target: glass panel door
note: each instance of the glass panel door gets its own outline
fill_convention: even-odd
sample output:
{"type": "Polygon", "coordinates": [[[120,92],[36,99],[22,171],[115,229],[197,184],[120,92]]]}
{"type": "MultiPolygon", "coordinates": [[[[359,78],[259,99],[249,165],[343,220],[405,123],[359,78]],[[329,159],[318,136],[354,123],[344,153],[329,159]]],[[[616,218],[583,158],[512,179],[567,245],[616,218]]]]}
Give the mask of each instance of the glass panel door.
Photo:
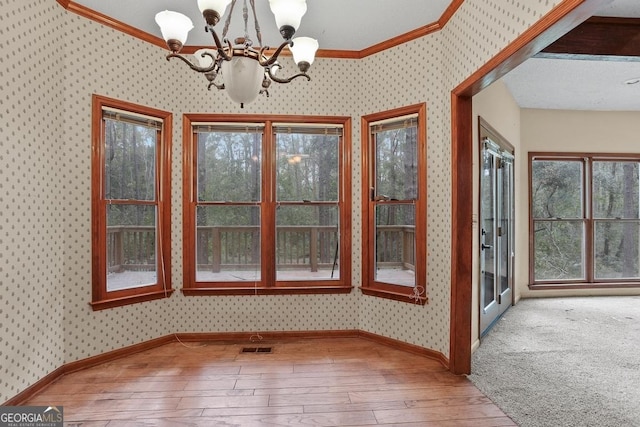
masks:
{"type": "Polygon", "coordinates": [[[496,144],[486,138],[482,147],[482,159],[480,185],[480,324],[481,334],[485,334],[493,323],[506,311],[512,302],[513,270],[513,156],[503,150],[496,144]]]}
{"type": "Polygon", "coordinates": [[[496,241],[494,231],[496,227],[495,221],[496,215],[496,187],[495,183],[496,179],[495,168],[496,154],[484,149],[483,158],[481,186],[481,222],[480,239],[481,269],[481,303],[482,313],[485,314],[495,310],[497,302],[496,289],[496,278],[495,257],[496,241]]]}

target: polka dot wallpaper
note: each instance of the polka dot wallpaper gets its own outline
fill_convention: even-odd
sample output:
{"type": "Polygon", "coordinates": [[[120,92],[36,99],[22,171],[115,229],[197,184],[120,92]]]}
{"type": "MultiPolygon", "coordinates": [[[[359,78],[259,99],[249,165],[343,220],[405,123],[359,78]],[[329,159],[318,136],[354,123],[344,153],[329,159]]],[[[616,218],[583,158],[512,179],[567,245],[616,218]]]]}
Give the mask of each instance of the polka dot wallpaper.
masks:
{"type": "Polygon", "coordinates": [[[451,170],[450,92],[458,85],[561,1],[466,0],[442,31],[380,53],[362,61],[363,82],[376,89],[367,91],[358,114],[362,115],[420,102],[427,103],[427,163],[428,167],[427,214],[427,294],[429,301],[426,306],[412,306],[405,303],[365,296],[361,297],[359,321],[361,329],[436,350],[449,355],[450,303],[450,288],[451,170]],[[392,75],[401,78],[391,78],[377,70],[387,70],[392,75]]]}
{"type": "Polygon", "coordinates": [[[64,315],[63,286],[63,270],[64,234],[63,229],[64,155],[60,105],[63,95],[61,80],[65,58],[58,42],[65,36],[60,25],[65,14],[62,8],[50,0],[30,1],[0,1],[0,155],[0,404],[59,367],[64,361],[63,319],[64,315]]]}
{"type": "MultiPolygon", "coordinates": [[[[449,354],[450,263],[450,90],[525,30],[558,3],[546,0],[466,0],[444,30],[361,60],[317,59],[311,70],[312,82],[298,81],[288,85],[274,85],[270,99],[260,98],[242,110],[222,93],[206,92],[206,80],[177,61],[166,62],[166,51],[69,12],[52,0],[0,0],[0,40],[5,48],[0,54],[0,287],[0,403],[7,400],[63,364],[176,332],[242,332],[265,331],[361,329],[449,354]],[[182,113],[195,112],[274,114],[344,115],[353,117],[353,286],[360,286],[360,277],[360,116],[420,102],[427,103],[428,129],[428,305],[418,306],[362,295],[356,288],[350,295],[240,296],[185,297],[178,291],[171,298],[95,312],[89,306],[91,294],[90,123],[91,97],[94,93],[174,112],[172,190],[172,273],[174,289],[182,288],[182,166],[182,113]]],[[[292,60],[285,72],[295,72],[292,60]]]]}

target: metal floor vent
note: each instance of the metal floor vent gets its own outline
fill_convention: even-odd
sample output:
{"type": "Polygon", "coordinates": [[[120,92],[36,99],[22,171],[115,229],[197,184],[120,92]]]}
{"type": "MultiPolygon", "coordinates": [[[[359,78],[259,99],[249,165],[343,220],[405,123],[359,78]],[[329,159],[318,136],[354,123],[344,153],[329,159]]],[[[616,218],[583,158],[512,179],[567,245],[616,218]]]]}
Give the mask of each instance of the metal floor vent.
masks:
{"type": "Polygon", "coordinates": [[[271,347],[245,347],[243,348],[242,349],[242,353],[269,353],[273,352],[271,347]]]}

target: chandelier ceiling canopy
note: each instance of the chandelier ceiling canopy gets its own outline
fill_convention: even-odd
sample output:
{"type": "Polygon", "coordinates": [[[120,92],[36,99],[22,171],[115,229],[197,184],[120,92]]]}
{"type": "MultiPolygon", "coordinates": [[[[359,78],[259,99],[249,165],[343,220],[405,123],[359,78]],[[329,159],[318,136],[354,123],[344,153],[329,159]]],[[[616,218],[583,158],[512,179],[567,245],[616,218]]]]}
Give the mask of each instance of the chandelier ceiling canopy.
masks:
{"type": "Polygon", "coordinates": [[[269,46],[263,46],[259,24],[255,11],[255,0],[249,0],[253,16],[256,36],[259,47],[253,48],[253,42],[248,33],[248,15],[247,0],[243,0],[244,35],[236,38],[233,45],[227,38],[227,32],[237,0],[198,0],[198,6],[206,23],[204,30],[212,35],[214,46],[195,51],[195,63],[179,53],[186,42],[189,31],[194,27],[190,18],[178,12],[164,11],[158,13],[155,19],[171,52],[166,59],[177,58],[183,61],[193,70],[204,74],[209,82],[208,88],[215,87],[226,92],[231,99],[242,107],[251,102],[260,94],[268,95],[271,82],[288,83],[299,77],[310,78],[307,72],[313,62],[318,46],[317,40],[307,37],[293,38],[307,9],[306,0],[269,0],[271,10],[284,41],[268,56],[269,46]],[[286,47],[290,50],[300,72],[289,77],[276,77],[276,72],[282,67],[278,61],[280,55],[286,47]],[[230,9],[221,36],[214,29],[230,4],[230,9]]]}

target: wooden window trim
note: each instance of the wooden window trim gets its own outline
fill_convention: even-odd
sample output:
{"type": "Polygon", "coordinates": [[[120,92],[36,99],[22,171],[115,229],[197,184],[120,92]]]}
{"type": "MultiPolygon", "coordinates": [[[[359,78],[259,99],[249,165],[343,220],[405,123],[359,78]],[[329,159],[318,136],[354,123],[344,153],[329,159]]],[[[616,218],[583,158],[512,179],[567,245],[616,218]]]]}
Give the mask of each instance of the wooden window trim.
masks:
{"type": "Polygon", "coordinates": [[[532,290],[565,290],[626,288],[640,288],[640,279],[594,279],[594,223],[598,220],[593,217],[592,208],[593,204],[591,187],[592,183],[592,169],[594,161],[616,161],[635,160],[640,162],[640,155],[632,153],[555,152],[529,152],[528,157],[529,229],[529,279],[528,288],[532,290]],[[535,221],[533,215],[533,194],[532,190],[533,178],[532,166],[534,160],[541,161],[572,161],[583,162],[583,188],[582,197],[584,206],[582,218],[575,218],[576,221],[581,220],[585,222],[585,280],[535,280],[535,266],[534,227],[535,221]]]}
{"type": "Polygon", "coordinates": [[[361,120],[361,157],[362,167],[361,171],[362,181],[362,281],[361,292],[365,295],[374,296],[404,302],[423,305],[428,302],[426,287],[427,250],[426,243],[426,219],[427,180],[426,165],[427,161],[426,146],[426,104],[422,103],[363,116],[361,120]],[[415,271],[417,288],[383,283],[375,280],[375,263],[372,258],[375,254],[374,212],[370,202],[371,198],[370,183],[372,179],[370,153],[371,138],[370,124],[378,121],[402,117],[417,113],[417,155],[420,161],[418,165],[418,198],[416,202],[415,251],[415,259],[423,262],[416,262],[415,271]],[[418,290],[417,294],[414,289],[418,290]]]}
{"type": "Polygon", "coordinates": [[[94,311],[170,297],[173,292],[171,284],[171,152],[172,130],[172,113],[94,94],[92,98],[92,153],[91,157],[92,207],[92,300],[90,304],[94,311]],[[152,117],[162,122],[156,158],[157,187],[157,202],[152,203],[157,206],[157,222],[156,227],[158,256],[157,269],[163,274],[158,274],[158,281],[153,285],[123,290],[108,292],[106,280],[106,214],[104,210],[104,158],[103,107],[116,109],[152,117]]]}
{"type": "Polygon", "coordinates": [[[226,114],[183,114],[183,276],[184,282],[182,293],[187,296],[210,295],[271,295],[294,294],[342,294],[351,292],[351,208],[352,204],[351,187],[352,178],[351,141],[351,118],[346,116],[233,115],[226,114]],[[264,198],[261,219],[261,240],[262,266],[260,282],[197,282],[195,275],[195,204],[193,190],[197,183],[193,145],[194,143],[193,124],[206,122],[225,123],[253,123],[264,125],[263,146],[263,165],[270,165],[263,169],[262,192],[264,198]],[[275,256],[275,209],[276,203],[270,189],[275,185],[275,159],[273,151],[273,125],[278,123],[330,125],[342,125],[343,131],[339,156],[340,186],[339,204],[340,216],[340,272],[338,280],[276,281],[275,256]]]}

